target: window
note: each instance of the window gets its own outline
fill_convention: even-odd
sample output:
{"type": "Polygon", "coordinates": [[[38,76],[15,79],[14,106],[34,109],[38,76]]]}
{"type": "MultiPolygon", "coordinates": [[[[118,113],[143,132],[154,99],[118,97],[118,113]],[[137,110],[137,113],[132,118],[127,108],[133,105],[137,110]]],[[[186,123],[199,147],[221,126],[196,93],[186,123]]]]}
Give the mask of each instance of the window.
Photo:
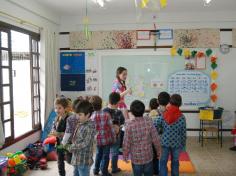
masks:
{"type": "Polygon", "coordinates": [[[4,132],[7,144],[13,141],[17,138],[33,130],[40,128],[40,89],[39,72],[40,68],[39,55],[39,34],[28,31],[0,22],[0,116],[3,123],[4,132]]]}

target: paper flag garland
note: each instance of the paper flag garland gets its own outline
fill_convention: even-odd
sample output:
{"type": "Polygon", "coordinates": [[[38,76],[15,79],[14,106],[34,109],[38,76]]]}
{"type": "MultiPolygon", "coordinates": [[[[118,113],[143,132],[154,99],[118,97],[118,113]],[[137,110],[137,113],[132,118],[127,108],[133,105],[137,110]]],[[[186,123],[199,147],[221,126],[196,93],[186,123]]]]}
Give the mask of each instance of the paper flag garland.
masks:
{"type": "Polygon", "coordinates": [[[214,92],[218,87],[219,86],[215,83],[212,83],[211,86],[210,86],[212,91],[214,92]]]}
{"type": "Polygon", "coordinates": [[[214,62],[211,64],[211,67],[214,71],[216,69],[218,65],[214,62]]]}
{"type": "Polygon", "coordinates": [[[197,57],[200,58],[204,57],[205,56],[204,52],[199,51],[197,54],[197,57]]]}
{"type": "Polygon", "coordinates": [[[197,52],[198,51],[193,50],[191,53],[191,56],[194,58],[196,56],[197,52]]]}
{"type": "Polygon", "coordinates": [[[217,95],[213,94],[211,96],[212,103],[213,101],[215,103],[217,101],[218,97],[217,95]]]}
{"type": "Polygon", "coordinates": [[[207,49],[206,51],[206,55],[209,57],[212,53],[212,49],[207,49]]]}
{"type": "Polygon", "coordinates": [[[216,56],[212,56],[211,58],[211,62],[214,63],[216,63],[217,57],[216,56]]]}
{"type": "Polygon", "coordinates": [[[182,55],[183,49],[179,48],[177,52],[179,55],[180,57],[182,55]]]}
{"type": "Polygon", "coordinates": [[[218,77],[218,73],[216,71],[212,71],[211,74],[211,78],[212,80],[216,80],[218,77]]]}
{"type": "Polygon", "coordinates": [[[184,56],[185,58],[189,58],[191,54],[190,50],[188,49],[184,49],[184,56]]]}
{"type": "Polygon", "coordinates": [[[172,58],[173,57],[176,56],[177,52],[176,48],[174,47],[170,49],[172,50],[170,51],[171,53],[172,58]]]}
{"type": "Polygon", "coordinates": [[[160,0],[160,2],[161,8],[165,8],[167,5],[167,0],[160,0]]]}

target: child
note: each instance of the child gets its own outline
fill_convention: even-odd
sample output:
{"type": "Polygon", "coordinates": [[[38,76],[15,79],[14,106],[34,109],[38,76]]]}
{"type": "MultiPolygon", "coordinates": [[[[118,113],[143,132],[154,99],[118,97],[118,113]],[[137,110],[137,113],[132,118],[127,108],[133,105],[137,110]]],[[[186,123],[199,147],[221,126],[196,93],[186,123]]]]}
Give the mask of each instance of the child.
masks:
{"type": "Polygon", "coordinates": [[[95,162],[94,175],[98,175],[101,168],[102,175],[105,176],[109,176],[111,175],[108,171],[110,149],[110,147],[115,141],[115,132],[112,125],[112,121],[110,115],[107,113],[101,110],[102,108],[102,99],[98,96],[94,96],[90,98],[90,102],[93,106],[95,112],[92,115],[91,119],[95,122],[95,126],[98,134],[97,135],[97,145],[95,162]]]}
{"type": "Polygon", "coordinates": [[[116,142],[111,146],[112,160],[112,173],[117,173],[121,171],[121,170],[117,165],[119,153],[120,143],[120,130],[117,130],[121,128],[121,125],[123,125],[125,120],[125,119],[122,112],[121,111],[117,109],[120,101],[120,94],[115,92],[114,92],[109,95],[109,103],[108,107],[104,109],[104,112],[106,112],[110,114],[113,121],[113,125],[116,130],[116,142]]]}
{"type": "Polygon", "coordinates": [[[122,67],[118,67],[116,71],[116,78],[113,84],[112,88],[112,92],[116,92],[120,94],[121,98],[120,102],[119,103],[118,108],[123,112],[126,119],[128,118],[128,113],[127,106],[125,102],[125,96],[128,94],[132,94],[132,92],[131,88],[127,89],[126,85],[126,81],[128,73],[126,68],[122,67]]]}
{"type": "Polygon", "coordinates": [[[158,96],[158,101],[159,105],[158,110],[160,114],[163,114],[165,112],[166,108],[166,107],[168,104],[170,100],[170,95],[166,92],[161,92],[158,96]]]}
{"type": "MultiPolygon", "coordinates": [[[[62,98],[56,98],[55,103],[54,101],[55,111],[57,114],[57,116],[53,126],[53,131],[52,129],[51,135],[53,135],[57,137],[57,146],[60,146],[64,133],[66,129],[66,122],[69,115],[66,111],[66,108],[68,108],[68,100],[64,97],[60,97],[62,98]]],[[[57,149],[58,161],[58,166],[59,174],[60,176],[64,176],[66,175],[65,168],[64,158],[65,156],[64,150],[59,148],[57,149]]]]}
{"type": "Polygon", "coordinates": [[[76,115],[79,117],[79,122],[76,128],[75,132],[73,136],[72,143],[73,144],[69,145],[67,149],[71,152],[72,152],[72,158],[71,163],[74,167],[74,176],[89,176],[90,174],[90,169],[93,163],[93,148],[94,138],[96,134],[95,124],[91,121],[90,117],[93,111],[93,108],[91,104],[86,100],[81,100],[83,101],[79,102],[75,108],[76,115]]]}
{"type": "MultiPolygon", "coordinates": [[[[71,142],[70,139],[72,138],[72,134],[73,135],[78,122],[79,122],[79,118],[77,114],[75,113],[73,113],[73,114],[68,117],[67,120],[66,128],[65,133],[63,139],[61,143],[64,145],[71,142]]],[[[77,98],[72,104],[72,108],[73,112],[75,112],[76,108],[76,107],[81,100],[82,99],[77,98]]]]}
{"type": "Polygon", "coordinates": [[[150,118],[154,118],[158,116],[159,114],[157,110],[159,106],[157,98],[152,98],[149,103],[149,107],[150,111],[148,115],[150,118]]]}
{"type": "Polygon", "coordinates": [[[160,146],[158,134],[155,128],[151,119],[149,118],[144,118],[143,115],[145,110],[145,106],[144,105],[141,101],[137,100],[136,100],[131,103],[130,110],[134,117],[135,117],[134,120],[129,121],[126,126],[124,139],[123,146],[123,155],[124,159],[127,163],[130,152],[131,156],[131,159],[133,171],[134,176],[142,176],[144,173],[144,176],[152,176],[153,174],[153,166],[152,161],[153,157],[152,144],[154,144],[154,145],[159,157],[160,151],[160,146]]]}
{"type": "Polygon", "coordinates": [[[179,155],[181,151],[185,148],[186,142],[186,121],[184,116],[181,112],[179,108],[182,104],[182,99],[180,95],[176,94],[175,94],[171,96],[170,100],[170,104],[166,107],[166,111],[164,112],[162,117],[158,119],[160,124],[161,124],[163,129],[163,133],[161,137],[162,152],[160,160],[160,175],[163,176],[168,176],[167,165],[169,154],[172,156],[171,159],[171,176],[178,176],[179,174],[179,155]]]}

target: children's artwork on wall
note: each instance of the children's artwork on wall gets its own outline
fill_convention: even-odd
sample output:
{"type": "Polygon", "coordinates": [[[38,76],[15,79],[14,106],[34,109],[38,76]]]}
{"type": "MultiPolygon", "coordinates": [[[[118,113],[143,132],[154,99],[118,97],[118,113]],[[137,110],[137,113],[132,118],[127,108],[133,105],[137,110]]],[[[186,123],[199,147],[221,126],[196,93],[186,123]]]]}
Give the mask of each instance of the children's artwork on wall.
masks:
{"type": "Polygon", "coordinates": [[[233,36],[232,41],[232,45],[235,49],[236,47],[236,28],[232,30],[232,38],[233,36]]]}
{"type": "Polygon", "coordinates": [[[204,57],[196,57],[195,60],[195,69],[198,70],[205,70],[206,68],[206,56],[202,56],[204,57]]]}
{"type": "Polygon", "coordinates": [[[91,39],[87,40],[83,32],[70,32],[70,49],[129,49],[136,48],[137,42],[136,35],[136,31],[134,30],[127,31],[123,30],[124,31],[96,31],[92,32],[91,39]]]}
{"type": "Polygon", "coordinates": [[[170,94],[172,94],[176,93],[181,95],[183,99],[183,105],[186,106],[204,106],[209,104],[210,100],[210,79],[208,75],[202,72],[196,71],[180,71],[173,74],[169,77],[168,84],[168,90],[170,94]]]}
{"type": "Polygon", "coordinates": [[[175,47],[190,48],[218,48],[220,45],[220,30],[218,29],[177,29],[175,30],[174,31],[174,45],[175,47]]]}
{"type": "Polygon", "coordinates": [[[85,52],[61,52],[60,55],[60,61],[61,81],[61,90],[64,91],[85,91],[85,52]]]}
{"type": "Polygon", "coordinates": [[[98,73],[98,61],[96,57],[96,52],[92,51],[88,51],[90,52],[86,52],[86,84],[86,92],[91,95],[94,95],[98,93],[98,89],[99,85],[98,78],[99,74],[98,73]]]}

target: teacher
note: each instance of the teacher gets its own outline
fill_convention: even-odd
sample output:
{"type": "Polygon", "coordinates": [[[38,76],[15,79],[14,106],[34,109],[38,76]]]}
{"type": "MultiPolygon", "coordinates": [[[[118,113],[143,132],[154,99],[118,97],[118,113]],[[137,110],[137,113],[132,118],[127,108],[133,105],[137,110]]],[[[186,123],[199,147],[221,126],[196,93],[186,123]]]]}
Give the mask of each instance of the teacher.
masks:
{"type": "Polygon", "coordinates": [[[126,84],[127,75],[128,73],[126,68],[122,67],[118,67],[116,71],[116,78],[114,82],[113,81],[112,92],[116,92],[120,94],[121,98],[121,99],[118,105],[118,109],[120,109],[123,113],[125,118],[127,119],[128,117],[128,113],[127,106],[125,102],[125,96],[128,94],[132,94],[132,92],[131,88],[127,89],[126,84]]]}

